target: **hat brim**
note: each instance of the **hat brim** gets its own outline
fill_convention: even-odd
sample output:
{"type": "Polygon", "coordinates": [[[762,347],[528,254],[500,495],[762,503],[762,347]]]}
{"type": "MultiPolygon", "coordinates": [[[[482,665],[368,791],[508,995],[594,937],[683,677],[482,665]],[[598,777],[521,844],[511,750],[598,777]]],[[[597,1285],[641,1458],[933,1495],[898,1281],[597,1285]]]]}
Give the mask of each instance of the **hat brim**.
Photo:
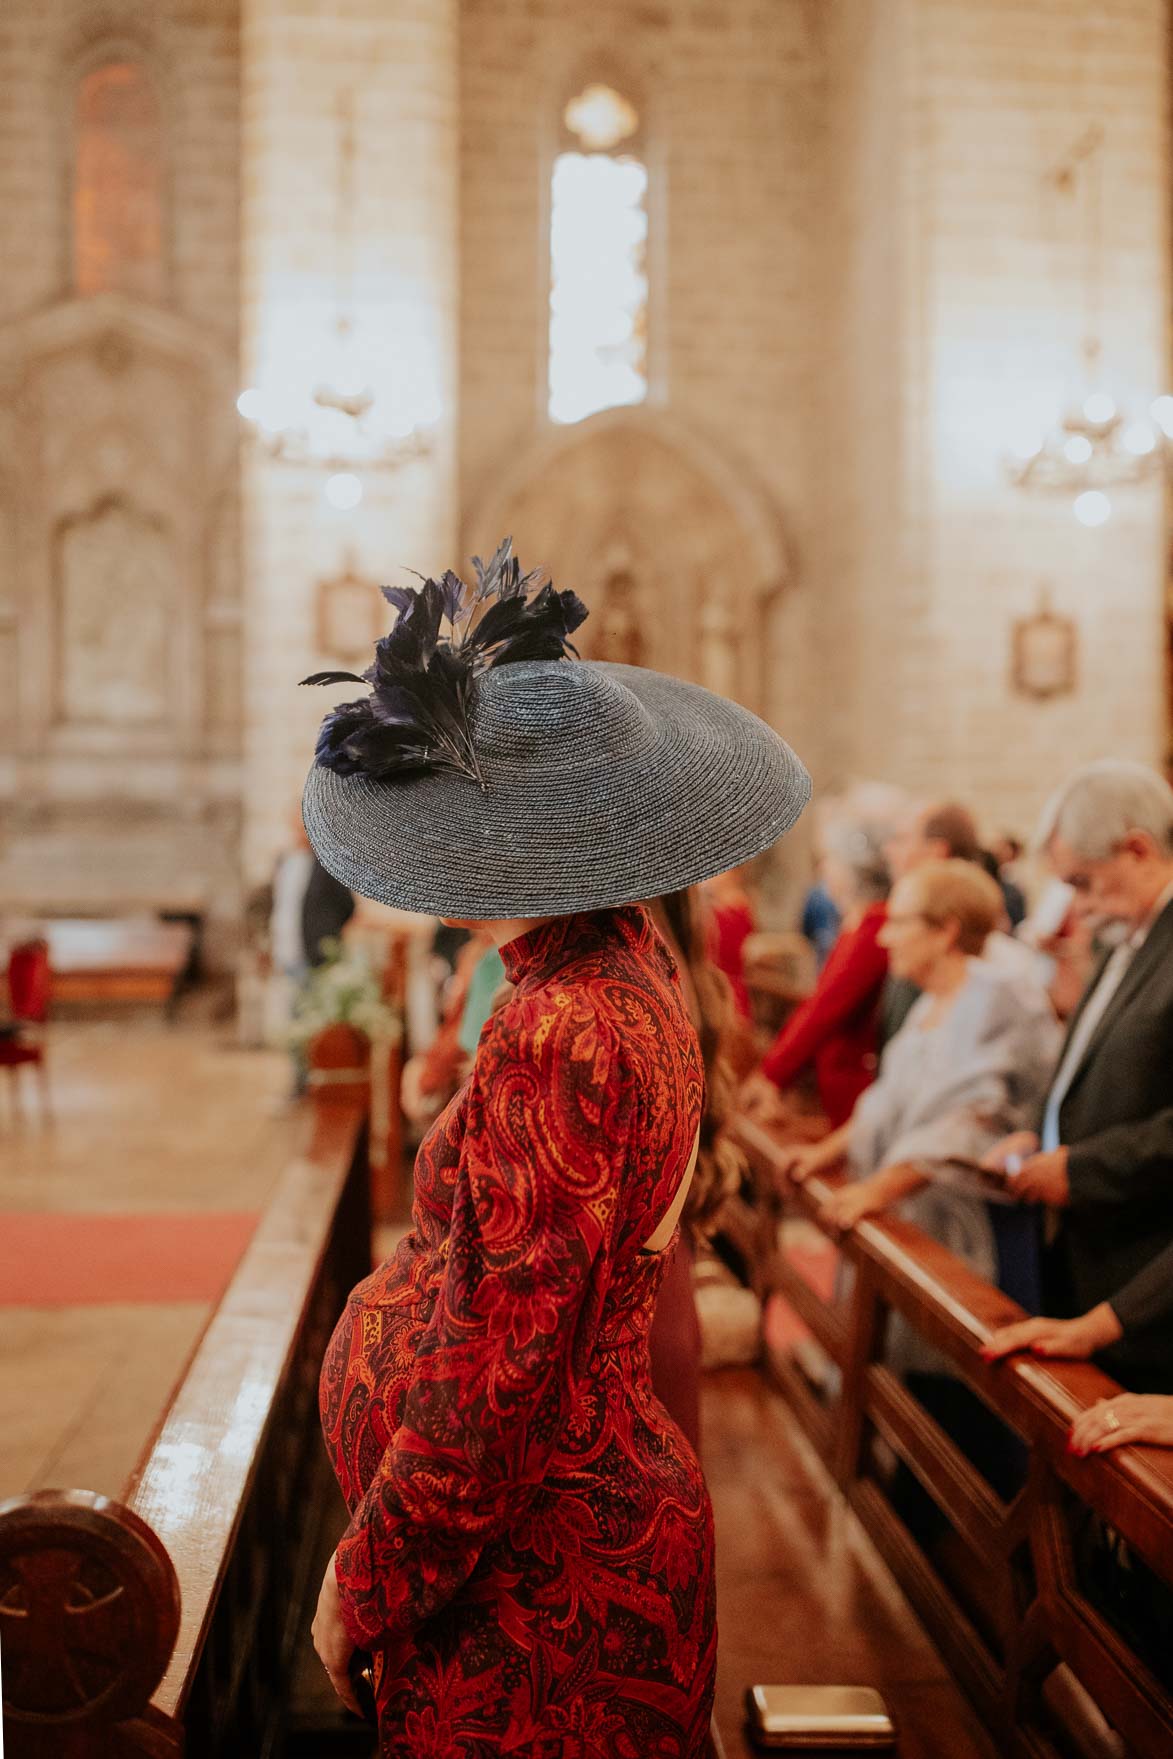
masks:
{"type": "MultiPolygon", "coordinates": [[[[593,668],[632,692],[649,716],[655,736],[637,752],[596,754],[584,737],[581,759],[556,776],[521,766],[502,776],[486,768],[484,789],[465,776],[443,771],[381,782],[360,774],[342,776],[315,763],[302,797],[305,826],[324,868],[353,891],[394,908],[449,918],[484,920],[554,916],[626,904],[683,889],[743,863],[766,850],[794,824],[811,796],[811,781],[799,758],[773,730],[747,710],[702,688],[644,668],[597,662],[553,662],[593,668]]],[[[529,670],[523,665],[489,674],[498,689],[506,687],[505,673],[529,670]]]]}

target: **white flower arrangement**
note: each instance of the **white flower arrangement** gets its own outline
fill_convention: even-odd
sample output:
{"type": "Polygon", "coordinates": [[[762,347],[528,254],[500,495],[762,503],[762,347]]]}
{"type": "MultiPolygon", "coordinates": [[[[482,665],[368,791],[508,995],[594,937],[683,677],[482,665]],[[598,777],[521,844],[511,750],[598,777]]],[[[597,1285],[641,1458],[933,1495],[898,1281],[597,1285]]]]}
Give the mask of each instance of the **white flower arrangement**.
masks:
{"type": "Polygon", "coordinates": [[[289,1041],[294,1048],[303,1049],[321,1032],[335,1024],[347,1024],[373,1042],[396,1043],[403,1030],[398,1014],[382,997],[379,979],[370,955],[364,948],[331,939],[322,942],[325,961],[310,972],[294,1003],[289,1041]]]}

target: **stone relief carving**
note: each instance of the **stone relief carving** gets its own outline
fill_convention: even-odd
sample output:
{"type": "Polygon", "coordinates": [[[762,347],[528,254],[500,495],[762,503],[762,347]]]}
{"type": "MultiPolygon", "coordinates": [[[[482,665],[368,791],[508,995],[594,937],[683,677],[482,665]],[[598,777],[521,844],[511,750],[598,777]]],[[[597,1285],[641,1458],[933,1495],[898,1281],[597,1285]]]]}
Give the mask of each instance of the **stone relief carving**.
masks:
{"type": "Polygon", "coordinates": [[[699,612],[698,653],[700,682],[707,688],[725,696],[736,696],[739,685],[738,670],[740,635],[736,620],[738,607],[726,597],[704,596],[700,598],[699,612]]]}
{"type": "Polygon", "coordinates": [[[626,546],[615,546],[609,554],[592,607],[594,627],[589,648],[591,658],[633,665],[647,664],[647,639],[644,624],[643,598],[632,559],[626,546]]]}
{"type": "Polygon", "coordinates": [[[62,523],[56,533],[59,641],[56,648],[59,716],[65,722],[99,722],[121,727],[165,720],[170,692],[169,617],[176,563],[170,534],[161,521],[148,519],[120,502],[107,501],[83,518],[62,523]]]}
{"type": "Polygon", "coordinates": [[[581,649],[587,657],[640,664],[678,674],[768,713],[770,708],[764,661],[769,604],[786,576],[786,554],[769,506],[758,502],[743,482],[730,482],[703,449],[690,448],[659,420],[602,416],[534,454],[528,471],[514,470],[499,497],[492,493],[466,526],[464,549],[481,550],[495,531],[511,531],[524,564],[548,566],[557,585],[579,588],[592,608],[583,629],[581,649]]]}

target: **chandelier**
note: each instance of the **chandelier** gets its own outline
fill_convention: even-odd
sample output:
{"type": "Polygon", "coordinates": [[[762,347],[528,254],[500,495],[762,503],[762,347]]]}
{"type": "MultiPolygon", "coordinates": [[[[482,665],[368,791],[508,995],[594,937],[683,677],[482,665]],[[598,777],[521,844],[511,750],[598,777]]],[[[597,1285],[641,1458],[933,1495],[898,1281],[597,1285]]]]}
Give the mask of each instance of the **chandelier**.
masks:
{"type": "Polygon", "coordinates": [[[356,151],[352,93],[339,95],[339,168],[338,172],[335,317],[316,337],[300,331],[287,339],[288,368],[266,384],[248,387],[235,402],[250,439],[269,457],[281,464],[324,472],[326,499],[337,509],[350,509],[362,501],[362,473],[391,471],[430,454],[441,407],[431,385],[412,384],[402,362],[394,359],[384,342],[360,345],[354,316],[354,224],[356,151]]]}
{"type": "Polygon", "coordinates": [[[1081,193],[1083,208],[1085,307],[1085,337],[1082,347],[1082,389],[1050,431],[1025,434],[1012,446],[1005,464],[1010,481],[1020,488],[1068,495],[1076,518],[1089,527],[1104,524],[1112,514],[1109,490],[1142,484],[1159,475],[1166,466],[1173,429],[1173,395],[1157,396],[1144,417],[1124,411],[1107,385],[1102,366],[1099,333],[1102,303],[1100,214],[1101,206],[1100,156],[1104,131],[1093,125],[1076,142],[1065,160],[1047,174],[1047,184],[1061,194],[1081,193]]]}

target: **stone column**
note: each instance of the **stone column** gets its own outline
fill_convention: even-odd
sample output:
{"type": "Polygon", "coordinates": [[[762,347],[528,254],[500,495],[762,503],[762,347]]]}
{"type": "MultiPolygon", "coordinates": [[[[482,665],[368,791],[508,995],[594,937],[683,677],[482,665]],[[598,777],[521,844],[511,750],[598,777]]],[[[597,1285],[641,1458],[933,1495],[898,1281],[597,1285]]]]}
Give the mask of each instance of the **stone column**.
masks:
{"type": "MultiPolygon", "coordinates": [[[[404,419],[429,423],[431,451],[392,473],[356,468],[364,499],[350,511],[331,507],[324,494],[328,469],[275,463],[252,443],[242,447],[245,518],[245,873],[250,882],[266,878],[275,854],[288,843],[290,821],[311,756],[315,728],[338,691],[297,690],[298,678],[327,664],[355,663],[322,647],[319,616],[321,583],[351,572],[374,582],[404,581],[403,566],[425,571],[456,564],[453,452],[455,435],[458,185],[456,0],[244,0],[242,11],[243,87],[242,388],[258,386],[270,409],[293,411],[336,366],[335,328],[340,306],[352,320],[350,359],[404,419]],[[343,136],[349,125],[355,146],[348,179],[342,168],[343,136]]],[[[372,585],[371,638],[388,625],[372,585]]]]}

